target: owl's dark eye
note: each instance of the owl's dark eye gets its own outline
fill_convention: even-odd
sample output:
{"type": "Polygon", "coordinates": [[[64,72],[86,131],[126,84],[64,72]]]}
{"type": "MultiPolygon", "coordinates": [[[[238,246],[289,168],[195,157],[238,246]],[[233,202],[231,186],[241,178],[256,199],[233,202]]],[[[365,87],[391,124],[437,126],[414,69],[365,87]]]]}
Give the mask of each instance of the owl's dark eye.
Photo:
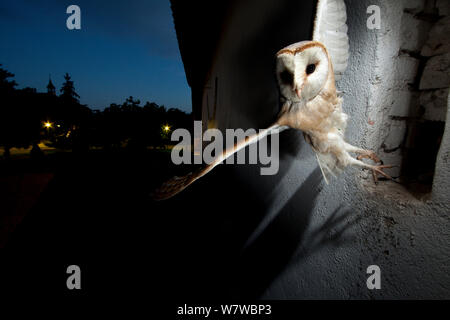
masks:
{"type": "Polygon", "coordinates": [[[309,64],[306,69],[306,73],[309,75],[313,73],[315,71],[316,67],[316,65],[314,64],[309,64]]]}
{"type": "Polygon", "coordinates": [[[287,70],[284,70],[279,74],[281,82],[286,85],[292,85],[293,83],[293,74],[287,70]]]}

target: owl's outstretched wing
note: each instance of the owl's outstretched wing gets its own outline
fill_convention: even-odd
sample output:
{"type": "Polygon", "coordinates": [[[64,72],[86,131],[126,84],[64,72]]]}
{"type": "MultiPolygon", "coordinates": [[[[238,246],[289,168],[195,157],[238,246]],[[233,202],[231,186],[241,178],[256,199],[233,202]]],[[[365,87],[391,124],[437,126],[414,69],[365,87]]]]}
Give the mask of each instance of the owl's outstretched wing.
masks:
{"type": "Polygon", "coordinates": [[[160,187],[153,191],[151,195],[154,200],[165,200],[170,198],[182,191],[198,179],[202,177],[212,170],[212,169],[232,155],[249,145],[258,141],[270,134],[278,133],[286,129],[287,127],[276,124],[266,129],[262,130],[258,133],[248,137],[244,140],[235,144],[231,147],[222,152],[222,154],[214,160],[211,164],[207,164],[195,171],[181,177],[174,177],[163,183],[160,187]]]}
{"type": "Polygon", "coordinates": [[[335,76],[335,80],[339,80],[346,70],[349,56],[349,51],[348,28],[346,22],[347,19],[346,8],[344,0],[318,0],[315,19],[314,23],[313,38],[314,41],[318,41],[324,44],[328,50],[329,54],[331,58],[335,76]]]}

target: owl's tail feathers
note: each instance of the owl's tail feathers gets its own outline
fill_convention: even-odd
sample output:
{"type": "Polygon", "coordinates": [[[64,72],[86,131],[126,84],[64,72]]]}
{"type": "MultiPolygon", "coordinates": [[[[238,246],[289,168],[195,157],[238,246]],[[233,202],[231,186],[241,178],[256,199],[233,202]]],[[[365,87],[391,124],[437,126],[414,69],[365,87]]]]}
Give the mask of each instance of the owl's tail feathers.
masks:
{"type": "Polygon", "coordinates": [[[199,169],[193,172],[191,172],[184,176],[180,177],[176,176],[170,179],[165,182],[158,188],[151,193],[152,199],[159,201],[168,199],[174,196],[182,191],[198,179],[206,174],[215,167],[214,163],[199,169]]]}
{"type": "Polygon", "coordinates": [[[330,176],[335,177],[341,174],[343,170],[343,168],[339,166],[337,159],[331,154],[325,154],[317,152],[315,152],[316,154],[317,160],[326,184],[328,184],[330,176]]]}

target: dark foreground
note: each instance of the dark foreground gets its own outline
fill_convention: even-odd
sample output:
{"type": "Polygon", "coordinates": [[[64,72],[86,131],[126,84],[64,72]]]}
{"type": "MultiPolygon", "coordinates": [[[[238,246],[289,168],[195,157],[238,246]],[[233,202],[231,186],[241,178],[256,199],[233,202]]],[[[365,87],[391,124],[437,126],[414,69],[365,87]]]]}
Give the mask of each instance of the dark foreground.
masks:
{"type": "Polygon", "coordinates": [[[3,162],[1,171],[3,200],[2,221],[6,221],[2,228],[0,290],[5,294],[67,296],[79,295],[92,298],[117,297],[157,297],[162,300],[179,301],[198,299],[258,298],[289,257],[289,245],[285,252],[278,248],[287,246],[282,243],[272,247],[273,241],[280,241],[275,227],[259,245],[242,256],[243,244],[260,219],[260,214],[264,211],[236,180],[236,172],[229,166],[220,166],[212,173],[178,196],[168,201],[154,202],[148,197],[151,190],[168,176],[187,170],[170,165],[170,152],[91,152],[83,154],[56,153],[36,164],[28,160],[16,160],[9,163],[3,162]],[[81,267],[82,290],[72,292],[66,288],[67,267],[73,264],[81,267]],[[278,249],[272,253],[270,247],[278,249]]]}

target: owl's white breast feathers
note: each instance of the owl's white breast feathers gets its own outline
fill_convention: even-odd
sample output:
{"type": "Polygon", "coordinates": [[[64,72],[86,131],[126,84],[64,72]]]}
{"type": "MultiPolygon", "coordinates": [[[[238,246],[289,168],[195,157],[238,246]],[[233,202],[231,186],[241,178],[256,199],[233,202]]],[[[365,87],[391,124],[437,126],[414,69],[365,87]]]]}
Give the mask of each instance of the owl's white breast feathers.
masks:
{"type": "MultiPolygon", "coordinates": [[[[326,119],[326,120],[321,123],[321,127],[317,134],[315,131],[309,131],[308,134],[312,143],[313,150],[315,151],[318,162],[326,183],[328,184],[329,176],[336,176],[340,174],[347,164],[345,156],[343,157],[340,156],[345,149],[345,131],[346,129],[348,116],[343,112],[342,108],[343,98],[338,97],[337,103],[333,103],[333,110],[326,119]]],[[[328,103],[319,96],[317,102],[313,101],[312,104],[321,104],[328,103]]]]}
{"type": "Polygon", "coordinates": [[[349,56],[348,28],[346,22],[347,19],[346,8],[344,0],[319,0],[318,2],[314,26],[313,36],[313,40],[323,43],[327,48],[332,61],[336,80],[340,79],[346,70],[349,56]]]}
{"type": "Polygon", "coordinates": [[[338,98],[338,103],[335,107],[335,108],[334,112],[330,115],[330,119],[332,123],[332,127],[337,129],[342,137],[344,136],[347,125],[348,115],[343,112],[342,107],[343,100],[342,98],[338,98]]]}

